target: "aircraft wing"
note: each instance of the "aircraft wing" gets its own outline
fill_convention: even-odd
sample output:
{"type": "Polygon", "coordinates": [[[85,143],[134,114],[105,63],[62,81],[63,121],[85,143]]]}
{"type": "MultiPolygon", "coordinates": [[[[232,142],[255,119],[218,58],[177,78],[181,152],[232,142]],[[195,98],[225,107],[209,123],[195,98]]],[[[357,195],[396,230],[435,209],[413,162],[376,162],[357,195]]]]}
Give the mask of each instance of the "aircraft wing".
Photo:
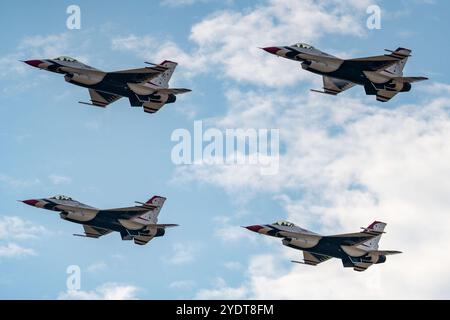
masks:
{"type": "Polygon", "coordinates": [[[399,82],[410,83],[422,81],[428,80],[428,78],[426,77],[393,77],[392,79],[399,82]]]}
{"type": "Polygon", "coordinates": [[[136,207],[119,208],[103,210],[101,210],[101,213],[114,215],[114,218],[119,219],[131,219],[140,216],[149,211],[153,210],[154,209],[150,207],[138,206],[134,206],[136,207]]]}
{"type": "Polygon", "coordinates": [[[339,58],[331,56],[316,55],[304,53],[301,53],[301,59],[309,60],[317,62],[328,63],[333,64],[338,64],[342,63],[343,60],[339,58]]]}
{"type": "MultiPolygon", "coordinates": [[[[83,225],[85,236],[84,234],[85,237],[94,238],[98,238],[104,235],[108,234],[112,232],[112,230],[95,227],[90,226],[86,225],[83,225]]],[[[78,235],[74,234],[77,236],[84,236],[82,235],[78,235]]]]}
{"type": "Polygon", "coordinates": [[[99,210],[95,208],[89,207],[84,205],[82,206],[75,206],[58,204],[57,207],[58,211],[63,212],[75,212],[80,211],[92,213],[97,213],[99,210]]]}
{"type": "Polygon", "coordinates": [[[342,66],[344,68],[354,69],[364,71],[377,71],[385,69],[391,66],[399,61],[399,59],[388,56],[382,55],[384,56],[378,56],[363,58],[345,60],[342,66]]]}
{"type": "Polygon", "coordinates": [[[180,226],[177,224],[156,224],[154,225],[149,225],[152,226],[159,228],[170,228],[180,226]]]}
{"type": "Polygon", "coordinates": [[[399,254],[403,253],[401,251],[389,250],[374,250],[367,252],[370,253],[378,255],[392,255],[399,254]]]}
{"type": "Polygon", "coordinates": [[[186,92],[190,92],[193,90],[182,88],[160,88],[162,89],[157,89],[156,92],[164,94],[175,94],[173,95],[188,93],[186,92]]]}
{"type": "Polygon", "coordinates": [[[155,65],[155,66],[136,69],[125,70],[107,73],[104,78],[104,81],[127,84],[125,83],[141,83],[146,82],[165,72],[168,68],[159,65],[155,65]]]}
{"type": "Polygon", "coordinates": [[[63,66],[58,69],[68,74],[85,74],[102,78],[106,75],[106,73],[100,70],[92,68],[86,69],[88,68],[83,68],[71,67],[63,66]]]}
{"type": "Polygon", "coordinates": [[[355,86],[355,83],[348,81],[342,80],[335,78],[327,76],[323,76],[323,90],[325,91],[313,90],[314,89],[310,90],[314,92],[329,94],[332,95],[336,95],[342,92],[355,86]]]}
{"type": "Polygon", "coordinates": [[[105,108],[105,107],[121,98],[121,96],[99,91],[93,89],[89,89],[90,99],[91,103],[80,102],[78,103],[89,105],[105,108]]]}
{"type": "MultiPolygon", "coordinates": [[[[315,266],[332,258],[331,256],[317,254],[304,251],[303,250],[303,255],[304,259],[303,263],[309,265],[315,266]]],[[[298,261],[294,261],[292,262],[296,262],[298,261]]]]}
{"type": "Polygon", "coordinates": [[[324,236],[323,239],[324,239],[335,242],[339,245],[351,246],[355,246],[363,243],[371,239],[380,235],[381,233],[370,231],[367,232],[363,231],[363,232],[344,234],[328,236],[324,236]]]}
{"type": "Polygon", "coordinates": [[[377,71],[385,69],[391,66],[399,61],[407,58],[410,56],[411,50],[404,48],[399,47],[395,51],[389,50],[385,50],[391,53],[388,54],[368,57],[344,60],[343,67],[351,68],[363,71],[377,71]]]}

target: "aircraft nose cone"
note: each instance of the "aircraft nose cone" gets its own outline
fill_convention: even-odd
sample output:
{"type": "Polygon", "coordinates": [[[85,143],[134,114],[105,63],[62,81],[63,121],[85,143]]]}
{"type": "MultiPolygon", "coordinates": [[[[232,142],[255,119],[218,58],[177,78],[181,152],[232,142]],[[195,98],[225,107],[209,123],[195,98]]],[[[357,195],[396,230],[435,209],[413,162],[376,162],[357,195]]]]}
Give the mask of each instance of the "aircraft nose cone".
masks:
{"type": "Polygon", "coordinates": [[[263,229],[263,227],[259,225],[254,225],[245,227],[247,229],[254,232],[258,232],[261,229],[263,229]]]}
{"type": "Polygon", "coordinates": [[[29,60],[25,61],[22,61],[25,63],[29,65],[34,67],[38,67],[39,65],[43,63],[43,61],[39,60],[29,60]]]}
{"type": "Polygon", "coordinates": [[[277,47],[266,47],[261,49],[263,49],[263,50],[272,54],[276,54],[280,49],[277,47]]]}
{"type": "Polygon", "coordinates": [[[27,200],[21,201],[24,203],[31,206],[35,206],[39,201],[34,199],[29,199],[31,200],[27,200]]]}

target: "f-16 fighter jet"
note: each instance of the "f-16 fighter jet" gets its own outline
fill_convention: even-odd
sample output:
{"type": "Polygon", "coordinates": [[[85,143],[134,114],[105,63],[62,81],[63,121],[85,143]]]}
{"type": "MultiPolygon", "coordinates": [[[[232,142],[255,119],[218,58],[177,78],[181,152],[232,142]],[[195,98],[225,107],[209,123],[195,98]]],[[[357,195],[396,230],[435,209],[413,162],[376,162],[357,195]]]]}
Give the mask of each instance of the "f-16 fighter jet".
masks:
{"type": "Polygon", "coordinates": [[[356,271],[364,271],[372,265],[386,262],[386,256],[401,253],[397,251],[378,250],[378,244],[386,224],[382,222],[375,221],[360,232],[354,233],[325,236],[306,230],[286,221],[281,221],[272,224],[264,225],[255,225],[244,227],[250,230],[262,234],[275,237],[282,238],[283,245],[303,251],[303,261],[292,261],[292,262],[315,266],[332,258],[336,258],[341,259],[344,267],[351,267],[356,271]]]}
{"type": "Polygon", "coordinates": [[[59,195],[51,198],[23,200],[22,202],[28,205],[53,211],[59,212],[61,219],[84,225],[84,235],[75,234],[73,235],[91,238],[97,238],[115,231],[119,232],[123,240],[132,240],[139,245],[144,245],[155,237],[159,237],[164,236],[166,228],[179,226],[175,224],[158,224],[158,215],[166,199],[166,198],[158,196],[153,197],[145,203],[137,202],[138,206],[122,208],[106,209],[98,209],[84,204],[66,196],[59,195]]]}
{"type": "Polygon", "coordinates": [[[311,91],[332,95],[336,95],[352,87],[356,84],[364,86],[365,91],[367,95],[376,95],[377,100],[383,102],[387,102],[399,92],[407,92],[411,90],[411,83],[429,79],[425,77],[403,77],[403,70],[410,55],[411,50],[403,48],[399,48],[394,51],[390,50],[386,50],[389,54],[376,56],[352,59],[342,59],[321,51],[307,44],[299,43],[291,46],[267,47],[262,49],[272,54],[292,60],[301,62],[301,67],[306,70],[323,76],[323,91],[315,90],[311,91]]]}
{"type": "Polygon", "coordinates": [[[169,61],[165,61],[160,64],[153,64],[146,62],[152,66],[143,68],[111,72],[105,72],[94,68],[69,57],[62,56],[54,59],[34,60],[23,61],[28,65],[52,72],[63,74],[66,81],[89,89],[90,99],[91,103],[81,102],[80,103],[103,108],[123,97],[128,98],[132,107],[143,107],[145,112],[150,113],[155,113],[163,106],[168,103],[172,103],[176,101],[176,95],[192,91],[188,89],[178,88],[169,88],[169,81],[178,63],[169,61]]]}

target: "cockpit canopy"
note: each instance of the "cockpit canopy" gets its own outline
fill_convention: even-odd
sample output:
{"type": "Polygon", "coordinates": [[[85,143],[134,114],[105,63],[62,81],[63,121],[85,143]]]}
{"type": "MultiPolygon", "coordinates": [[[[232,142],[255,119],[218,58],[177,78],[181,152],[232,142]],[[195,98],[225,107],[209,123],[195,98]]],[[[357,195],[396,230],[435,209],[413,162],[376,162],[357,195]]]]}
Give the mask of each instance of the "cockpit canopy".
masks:
{"type": "Polygon", "coordinates": [[[72,201],[73,201],[73,199],[69,197],[62,195],[58,195],[56,196],[55,196],[49,199],[59,200],[72,201]]]}
{"type": "Polygon", "coordinates": [[[274,225],[283,226],[291,227],[296,226],[292,223],[287,221],[278,221],[274,223],[274,225]]]}
{"type": "Polygon", "coordinates": [[[66,56],[61,56],[54,59],[54,60],[58,61],[73,62],[77,62],[77,60],[73,58],[66,56]]]}
{"type": "Polygon", "coordinates": [[[305,43],[298,43],[291,46],[294,47],[305,49],[313,49],[314,47],[305,43]]]}

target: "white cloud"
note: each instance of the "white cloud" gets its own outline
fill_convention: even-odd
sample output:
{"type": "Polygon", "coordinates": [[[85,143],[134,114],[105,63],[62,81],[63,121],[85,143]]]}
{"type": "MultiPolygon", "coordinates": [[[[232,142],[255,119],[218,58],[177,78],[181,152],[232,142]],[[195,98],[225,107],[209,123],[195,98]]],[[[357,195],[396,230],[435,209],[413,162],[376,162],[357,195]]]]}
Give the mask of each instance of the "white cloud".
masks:
{"type": "Polygon", "coordinates": [[[13,243],[7,243],[6,245],[0,244],[0,257],[3,258],[13,258],[27,256],[32,256],[36,255],[36,253],[33,249],[27,248],[25,248],[17,244],[13,243]]]}
{"type": "MultiPolygon", "coordinates": [[[[130,51],[143,60],[159,63],[165,60],[170,60],[175,61],[179,64],[178,68],[182,70],[182,76],[187,77],[191,77],[205,67],[204,61],[196,58],[185,52],[172,41],[168,41],[162,42],[149,35],[141,36],[132,34],[124,36],[118,36],[112,39],[112,50],[130,51]]],[[[174,75],[175,81],[179,74],[177,71],[174,75]]]]}
{"type": "Polygon", "coordinates": [[[43,234],[46,233],[46,229],[42,226],[38,226],[29,221],[24,220],[18,217],[10,216],[2,216],[0,219],[0,257],[7,258],[33,256],[37,254],[34,249],[24,247],[12,241],[20,241],[34,239],[43,234]]]}
{"type": "Polygon", "coordinates": [[[52,174],[48,176],[52,184],[57,185],[65,184],[69,184],[73,181],[72,180],[70,177],[60,175],[52,174]]]}
{"type": "Polygon", "coordinates": [[[281,45],[287,45],[301,41],[310,42],[316,42],[325,34],[337,34],[357,36],[364,36],[365,12],[369,1],[316,1],[268,0],[262,5],[257,5],[242,11],[225,10],[214,13],[193,26],[191,30],[190,39],[196,48],[189,53],[170,41],[161,42],[149,36],[140,36],[132,35],[115,37],[112,42],[113,49],[131,51],[146,59],[172,59],[180,63],[184,75],[196,74],[213,70],[217,74],[217,66],[225,76],[240,82],[246,82],[277,87],[283,87],[294,84],[299,80],[311,79],[311,74],[304,72],[292,72],[292,67],[299,67],[295,62],[283,61],[262,51],[258,47],[281,45]]]}
{"type": "Polygon", "coordinates": [[[246,298],[248,296],[248,292],[246,288],[242,286],[237,288],[229,287],[224,279],[219,277],[215,280],[214,289],[200,289],[196,296],[196,299],[203,300],[226,299],[232,299],[237,300],[246,298]]]}
{"type": "Polygon", "coordinates": [[[40,184],[40,180],[36,178],[34,179],[21,179],[15,178],[5,174],[0,173],[0,183],[2,183],[12,188],[18,189],[22,188],[26,188],[40,184]]]}
{"type": "Polygon", "coordinates": [[[112,39],[112,49],[117,50],[124,50],[131,51],[137,54],[142,54],[146,55],[145,50],[151,47],[156,46],[155,40],[153,37],[149,36],[138,37],[132,34],[118,37],[112,39]]]}
{"type": "Polygon", "coordinates": [[[180,281],[175,281],[171,283],[170,282],[169,288],[174,289],[178,289],[176,290],[183,289],[181,290],[190,289],[192,288],[196,285],[195,281],[189,280],[178,280],[180,281]]]}
{"type": "Polygon", "coordinates": [[[170,256],[166,258],[166,261],[171,264],[176,265],[181,265],[189,263],[193,261],[196,256],[198,252],[198,245],[191,243],[185,243],[181,244],[174,244],[173,246],[173,250],[170,256]]]}
{"type": "Polygon", "coordinates": [[[27,70],[31,70],[31,67],[23,63],[22,60],[26,60],[44,58],[53,58],[66,53],[69,47],[70,39],[68,33],[61,33],[63,34],[45,35],[38,35],[27,37],[21,40],[15,52],[10,53],[0,57],[0,79],[8,77],[9,79],[13,76],[26,74],[27,70]]]}
{"type": "MultiPolygon", "coordinates": [[[[262,257],[253,256],[247,270],[247,281],[236,287],[225,286],[225,291],[247,289],[245,297],[278,299],[293,298],[449,298],[450,258],[442,254],[441,244],[450,242],[450,236],[447,230],[450,223],[450,201],[447,193],[450,188],[450,147],[450,92],[445,84],[431,84],[419,91],[430,91],[414,104],[398,105],[384,108],[370,97],[358,99],[342,95],[338,97],[326,97],[309,94],[299,96],[286,93],[237,92],[227,95],[231,106],[224,117],[211,119],[211,126],[256,126],[268,128],[280,128],[280,138],[285,150],[280,157],[280,173],[275,176],[260,176],[257,171],[245,174],[238,168],[227,166],[192,166],[181,169],[185,176],[223,188],[232,195],[247,193],[262,195],[271,194],[284,208],[288,219],[310,229],[327,234],[356,231],[376,219],[388,222],[387,233],[381,241],[381,249],[401,250],[405,254],[389,257],[385,264],[374,266],[361,275],[344,268],[338,260],[327,262],[315,268],[296,266],[288,267],[278,262],[298,258],[299,251],[291,250],[278,252],[262,257]],[[268,291],[267,287],[278,289],[268,291]],[[265,108],[265,113],[257,112],[265,108]]],[[[221,291],[214,288],[206,292],[219,299],[221,291]]],[[[396,101],[403,99],[400,93],[396,101]]]]}
{"type": "Polygon", "coordinates": [[[136,295],[139,290],[140,289],[132,285],[126,284],[111,283],[107,283],[102,285],[91,291],[73,290],[69,290],[65,292],[61,292],[58,297],[58,299],[63,300],[133,300],[138,299],[136,295]]]}
{"type": "Polygon", "coordinates": [[[449,84],[434,82],[430,82],[432,83],[427,83],[417,88],[419,90],[426,93],[436,95],[450,94],[450,86],[449,84]]]}
{"type": "Polygon", "coordinates": [[[62,34],[41,35],[37,35],[26,37],[21,41],[18,47],[19,51],[24,51],[34,59],[39,58],[54,58],[60,55],[65,54],[70,46],[70,37],[69,33],[60,33],[62,34]]]}
{"type": "Polygon", "coordinates": [[[20,61],[20,56],[17,54],[8,54],[0,57],[0,79],[5,78],[11,75],[12,74],[24,74],[27,68],[25,64],[20,61]]]}
{"type": "Polygon", "coordinates": [[[178,7],[187,6],[200,3],[205,3],[212,0],[162,0],[161,3],[162,5],[174,7],[178,7]]]}
{"type": "Polygon", "coordinates": [[[243,265],[239,262],[235,261],[229,261],[224,264],[224,267],[230,270],[234,271],[243,269],[243,265]]]}
{"type": "Polygon", "coordinates": [[[36,72],[33,67],[27,65],[21,61],[36,59],[51,59],[63,55],[67,55],[70,53],[73,57],[85,62],[89,62],[89,57],[85,53],[89,46],[89,37],[76,33],[64,32],[66,33],[27,36],[20,40],[15,48],[8,53],[0,57],[0,79],[7,79],[10,83],[14,80],[20,81],[20,83],[13,82],[11,86],[5,86],[2,91],[11,95],[17,94],[29,90],[34,87],[42,84],[42,80],[47,76],[36,72]],[[28,74],[34,73],[34,77],[28,78],[25,82],[22,78],[28,74]]]}
{"type": "Polygon", "coordinates": [[[106,269],[107,266],[105,262],[101,261],[100,262],[96,262],[88,266],[86,270],[90,273],[97,273],[106,269]]]}
{"type": "Polygon", "coordinates": [[[19,217],[11,216],[2,216],[0,219],[0,240],[27,240],[36,238],[39,236],[44,234],[47,230],[42,226],[36,225],[30,221],[24,220],[19,217]]]}
{"type": "Polygon", "coordinates": [[[230,218],[224,217],[218,217],[214,220],[217,222],[218,227],[215,229],[214,234],[217,237],[222,241],[226,243],[238,243],[243,240],[251,241],[255,241],[256,239],[255,237],[243,228],[237,225],[230,224],[230,218]]]}
{"type": "MultiPolygon", "coordinates": [[[[223,279],[223,286],[212,285],[213,289],[203,289],[199,290],[197,297],[203,299],[343,299],[409,299],[438,298],[448,298],[448,294],[445,289],[449,283],[448,278],[438,278],[439,275],[428,275],[437,281],[442,281],[438,288],[429,287],[429,281],[414,276],[414,272],[406,271],[410,266],[404,268],[406,261],[401,261],[394,264],[395,259],[400,260],[402,256],[392,257],[386,264],[373,267],[362,273],[357,273],[350,269],[343,269],[341,263],[337,260],[330,260],[316,267],[285,263],[290,258],[280,252],[269,254],[253,256],[246,270],[246,281],[235,287],[227,285],[223,279]]],[[[298,252],[290,251],[291,258],[298,259],[298,252]]],[[[423,266],[423,272],[426,272],[427,266],[423,266]]]]}

